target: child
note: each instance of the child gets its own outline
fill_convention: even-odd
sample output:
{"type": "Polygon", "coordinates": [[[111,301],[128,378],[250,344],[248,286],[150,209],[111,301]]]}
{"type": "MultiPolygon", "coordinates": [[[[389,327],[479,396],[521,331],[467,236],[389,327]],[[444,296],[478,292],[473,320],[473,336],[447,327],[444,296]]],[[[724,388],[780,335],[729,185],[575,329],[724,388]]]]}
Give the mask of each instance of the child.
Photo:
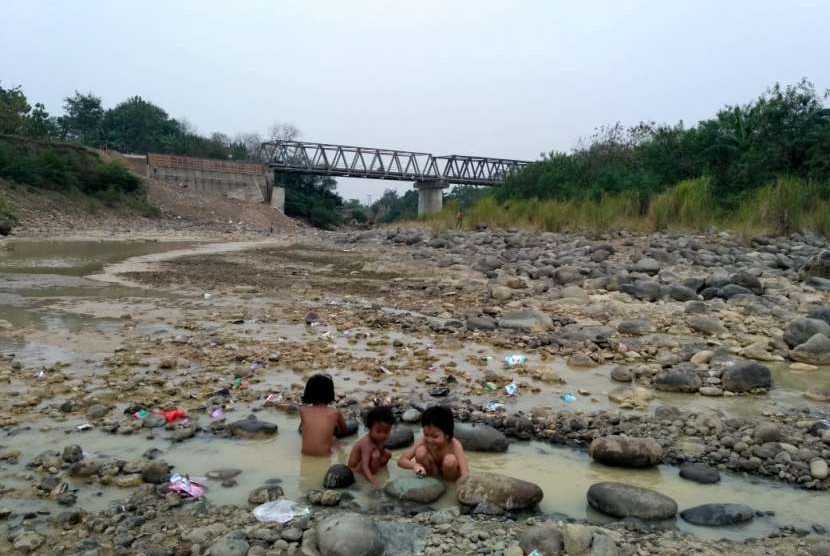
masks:
{"type": "Polygon", "coordinates": [[[463,448],[458,440],[453,437],[454,431],[454,420],[452,410],[442,406],[434,406],[427,409],[422,415],[421,422],[423,430],[423,437],[411,447],[404,452],[398,461],[399,467],[413,470],[417,474],[443,477],[446,481],[455,481],[463,478],[469,474],[469,467],[463,448]]]}
{"type": "Polygon", "coordinates": [[[330,455],[335,439],[335,431],[346,431],[346,423],[341,413],[336,409],[328,406],[335,400],[333,381],[329,375],[318,374],[309,378],[305,387],[302,400],[305,405],[300,409],[300,413],[302,433],[302,454],[313,456],[326,456],[330,455]]]}
{"type": "Polygon", "coordinates": [[[390,408],[385,405],[371,409],[366,417],[366,426],[369,432],[355,444],[351,451],[348,464],[354,472],[363,474],[370,483],[376,488],[380,486],[375,475],[385,468],[391,456],[391,452],[385,449],[384,445],[395,423],[395,418],[390,408]]]}

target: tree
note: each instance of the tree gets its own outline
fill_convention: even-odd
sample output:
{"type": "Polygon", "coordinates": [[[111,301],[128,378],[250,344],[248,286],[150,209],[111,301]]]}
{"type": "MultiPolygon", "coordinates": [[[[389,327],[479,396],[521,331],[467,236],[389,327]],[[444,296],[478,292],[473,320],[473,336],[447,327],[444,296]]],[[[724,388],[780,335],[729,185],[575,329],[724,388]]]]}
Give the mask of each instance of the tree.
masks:
{"type": "Polygon", "coordinates": [[[290,141],[298,140],[300,138],[301,134],[300,130],[291,123],[283,123],[278,121],[274,121],[269,128],[268,133],[268,141],[277,141],[279,140],[290,141]]]}
{"type": "Polygon", "coordinates": [[[86,145],[98,146],[100,142],[100,136],[101,126],[104,114],[100,98],[95,96],[91,93],[82,94],[76,90],[74,96],[64,98],[64,116],[58,119],[63,132],[64,139],[76,141],[86,145]]]}
{"type": "Polygon", "coordinates": [[[20,86],[14,87],[10,89],[5,89],[0,85],[0,133],[9,134],[21,134],[24,126],[25,119],[31,108],[20,86]]]}
{"type": "Polygon", "coordinates": [[[174,120],[169,118],[168,113],[158,106],[143,99],[139,96],[134,96],[119,104],[114,108],[106,112],[102,125],[107,145],[123,152],[139,153],[158,152],[166,152],[174,141],[174,137],[181,134],[180,125],[174,120]]]}
{"type": "Polygon", "coordinates": [[[44,105],[40,103],[36,103],[26,119],[24,129],[24,134],[28,136],[43,139],[52,138],[56,138],[60,136],[60,129],[57,119],[50,116],[46,110],[44,105]]]}

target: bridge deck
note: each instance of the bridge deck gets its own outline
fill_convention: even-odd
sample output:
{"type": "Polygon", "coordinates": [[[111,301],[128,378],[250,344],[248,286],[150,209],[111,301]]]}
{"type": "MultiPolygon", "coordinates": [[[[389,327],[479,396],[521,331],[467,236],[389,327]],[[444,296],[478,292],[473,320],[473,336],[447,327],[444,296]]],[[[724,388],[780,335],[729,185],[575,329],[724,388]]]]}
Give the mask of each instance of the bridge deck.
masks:
{"type": "Polygon", "coordinates": [[[435,156],[429,153],[294,141],[275,141],[263,143],[262,147],[268,166],[277,171],[293,173],[406,181],[436,181],[451,184],[480,185],[499,185],[507,174],[530,162],[507,159],[457,155],[435,156]]]}

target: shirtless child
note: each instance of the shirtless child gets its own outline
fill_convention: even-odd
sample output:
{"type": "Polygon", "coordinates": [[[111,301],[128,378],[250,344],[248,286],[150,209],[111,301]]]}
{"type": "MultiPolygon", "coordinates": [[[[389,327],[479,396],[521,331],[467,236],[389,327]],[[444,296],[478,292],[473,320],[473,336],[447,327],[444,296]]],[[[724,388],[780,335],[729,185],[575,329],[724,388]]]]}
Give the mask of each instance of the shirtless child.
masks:
{"type": "Polygon", "coordinates": [[[391,452],[386,449],[384,445],[390,434],[391,430],[395,423],[395,419],[390,407],[381,406],[374,408],[368,412],[365,423],[368,431],[352,448],[349,459],[348,464],[355,473],[363,474],[370,483],[376,488],[380,486],[376,476],[380,471],[386,468],[387,463],[391,457],[391,452]]]}
{"type": "Polygon", "coordinates": [[[422,415],[421,422],[423,430],[423,437],[411,447],[402,454],[398,461],[399,467],[413,470],[416,474],[441,477],[448,481],[455,481],[463,478],[469,474],[469,468],[466,456],[460,442],[454,438],[454,417],[451,409],[443,406],[434,406],[427,409],[422,415]]]}
{"type": "Polygon", "coordinates": [[[335,440],[335,431],[346,431],[346,424],[341,412],[329,405],[335,400],[333,380],[327,375],[318,374],[309,378],[304,391],[302,400],[305,405],[300,408],[300,413],[302,432],[302,454],[313,456],[330,456],[335,440]]]}

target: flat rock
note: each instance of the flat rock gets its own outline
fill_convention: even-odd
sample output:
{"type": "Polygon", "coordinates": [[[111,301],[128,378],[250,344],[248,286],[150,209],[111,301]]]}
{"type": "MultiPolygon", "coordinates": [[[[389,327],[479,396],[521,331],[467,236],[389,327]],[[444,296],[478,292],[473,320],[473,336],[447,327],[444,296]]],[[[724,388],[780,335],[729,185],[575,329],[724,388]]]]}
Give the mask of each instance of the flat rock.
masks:
{"type": "Polygon", "coordinates": [[[651,467],[658,464],[662,460],[663,454],[662,448],[658,442],[651,438],[626,437],[622,436],[607,436],[594,439],[590,446],[589,454],[597,462],[612,466],[635,468],[651,467]]]}
{"type": "Polygon", "coordinates": [[[393,450],[411,446],[414,442],[414,432],[413,428],[405,425],[395,425],[392,429],[384,445],[385,449],[393,450]]]}
{"type": "Polygon", "coordinates": [[[232,435],[243,438],[263,438],[275,435],[278,431],[278,427],[276,424],[259,420],[254,414],[250,414],[248,417],[232,423],[227,426],[232,435]]]}
{"type": "Polygon", "coordinates": [[[687,462],[680,465],[679,477],[702,484],[713,484],[719,482],[721,478],[719,470],[704,463],[697,463],[687,462]]]}
{"type": "Polygon", "coordinates": [[[380,531],[374,521],[365,515],[354,513],[339,513],[326,518],[319,523],[316,529],[318,550],[322,556],[380,556],[384,554],[384,545],[380,531]]]}
{"type": "Polygon", "coordinates": [[[483,503],[493,505],[507,511],[530,509],[536,506],[543,499],[543,492],[539,486],[529,482],[504,475],[493,473],[478,473],[468,476],[458,482],[457,487],[457,495],[459,503],[468,506],[477,506],[483,503]]]}
{"type": "Polygon", "coordinates": [[[748,506],[741,504],[717,503],[705,504],[684,510],[680,514],[682,519],[692,524],[704,526],[720,526],[731,525],[752,520],[754,517],[754,510],[748,506]]]}
{"type": "Polygon", "coordinates": [[[458,423],[455,426],[454,434],[466,451],[485,452],[503,452],[507,451],[509,442],[506,436],[500,431],[487,425],[458,423]]]}
{"type": "Polygon", "coordinates": [[[210,556],[246,556],[250,548],[248,542],[243,539],[230,537],[225,537],[210,546],[210,556]]]}
{"type": "Polygon", "coordinates": [[[617,327],[618,332],[621,334],[636,336],[641,336],[655,332],[656,328],[651,322],[645,319],[636,319],[632,320],[622,321],[617,327]]]}
{"type": "Polygon", "coordinates": [[[769,388],[772,384],[771,372],[767,366],[754,362],[739,362],[728,367],[723,371],[722,380],[723,385],[726,390],[737,393],[746,392],[758,388],[769,388]]]}
{"type": "Polygon", "coordinates": [[[588,490],[587,499],[591,507],[607,515],[619,518],[633,517],[646,520],[656,520],[669,519],[677,514],[677,505],[674,500],[653,490],[615,482],[602,482],[592,485],[588,490]]]}
{"type": "Polygon", "coordinates": [[[440,498],[446,490],[446,485],[441,481],[435,478],[429,477],[407,476],[394,479],[386,484],[384,488],[385,493],[395,499],[423,504],[431,504],[440,498]]]}
{"type": "Polygon", "coordinates": [[[804,343],[797,346],[790,352],[790,358],[800,362],[815,365],[830,365],[830,338],[824,334],[817,333],[804,343]]]}
{"type": "Polygon", "coordinates": [[[506,311],[501,317],[498,322],[499,328],[527,331],[545,331],[551,328],[553,323],[551,317],[541,311],[529,309],[527,310],[516,310],[506,311]]]}
{"type": "Polygon", "coordinates": [[[222,468],[220,469],[212,470],[207,473],[207,478],[211,480],[222,481],[232,479],[236,477],[242,473],[241,469],[231,468],[222,468]]]}
{"type": "Polygon", "coordinates": [[[654,380],[656,390],[662,391],[686,393],[694,393],[699,391],[702,385],[702,381],[699,375],[694,372],[689,372],[673,369],[664,369],[657,373],[654,380]]]}
{"type": "Polygon", "coordinates": [[[342,464],[335,464],[329,468],[324,478],[323,486],[328,489],[332,489],[345,488],[351,486],[355,481],[355,477],[353,471],[349,466],[342,464]]]}
{"type": "Polygon", "coordinates": [[[282,497],[284,493],[282,488],[277,485],[264,485],[253,490],[249,493],[248,500],[249,504],[257,506],[269,502],[274,501],[282,497]]]}

